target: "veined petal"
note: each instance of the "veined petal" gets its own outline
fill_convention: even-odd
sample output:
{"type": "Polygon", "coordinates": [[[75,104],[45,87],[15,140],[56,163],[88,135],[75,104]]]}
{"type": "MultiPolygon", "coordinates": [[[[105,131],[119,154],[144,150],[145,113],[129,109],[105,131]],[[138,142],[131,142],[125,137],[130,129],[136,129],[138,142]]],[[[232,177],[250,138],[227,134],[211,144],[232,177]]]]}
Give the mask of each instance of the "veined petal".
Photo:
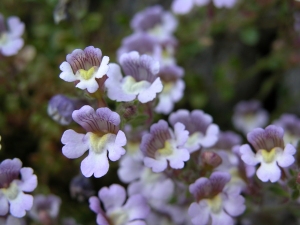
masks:
{"type": "Polygon", "coordinates": [[[81,156],[88,150],[89,146],[87,140],[88,139],[86,135],[77,133],[73,130],[69,129],[70,130],[65,131],[61,139],[62,143],[66,145],[62,148],[62,150],[63,154],[68,158],[75,159],[73,158],[77,158],[81,156]]]}
{"type": "Polygon", "coordinates": [[[82,174],[86,177],[90,177],[94,174],[95,177],[98,178],[104,176],[108,171],[109,167],[109,163],[107,157],[107,151],[103,151],[101,154],[97,154],[90,150],[88,155],[81,163],[81,168],[82,174]]]}

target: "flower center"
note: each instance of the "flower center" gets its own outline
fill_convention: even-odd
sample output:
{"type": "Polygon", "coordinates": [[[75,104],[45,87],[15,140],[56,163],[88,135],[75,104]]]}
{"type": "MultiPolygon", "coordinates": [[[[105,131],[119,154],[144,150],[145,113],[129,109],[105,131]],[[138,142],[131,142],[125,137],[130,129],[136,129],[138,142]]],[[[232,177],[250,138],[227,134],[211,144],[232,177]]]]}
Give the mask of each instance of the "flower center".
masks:
{"type": "Polygon", "coordinates": [[[126,223],[128,220],[128,216],[125,210],[121,209],[115,209],[117,210],[112,211],[114,212],[108,213],[109,220],[110,218],[111,225],[119,225],[128,224],[126,223]]]}
{"type": "Polygon", "coordinates": [[[93,132],[90,136],[90,146],[91,150],[95,152],[96,153],[100,154],[107,149],[107,144],[111,142],[112,142],[115,137],[115,135],[113,134],[105,134],[102,136],[100,136],[94,133],[93,132]]]}
{"type": "Polygon", "coordinates": [[[222,199],[220,195],[221,194],[219,194],[215,196],[211,199],[207,199],[207,202],[210,208],[213,213],[219,213],[221,211],[222,207],[222,199]]]}
{"type": "Polygon", "coordinates": [[[191,135],[190,135],[188,139],[186,144],[188,145],[186,146],[192,146],[196,144],[197,142],[198,144],[199,139],[204,136],[202,134],[201,132],[195,132],[191,135]]]}
{"type": "Polygon", "coordinates": [[[164,82],[163,85],[163,89],[162,93],[165,94],[169,94],[170,93],[174,86],[173,82],[164,82]]]}
{"type": "Polygon", "coordinates": [[[278,152],[278,148],[276,147],[274,148],[270,151],[264,150],[263,149],[261,153],[264,161],[266,163],[272,163],[276,157],[277,154],[276,153],[278,152]]]}
{"type": "Polygon", "coordinates": [[[143,90],[149,87],[150,85],[151,84],[147,81],[143,81],[137,82],[136,81],[132,76],[127,76],[125,79],[125,81],[122,86],[124,91],[127,93],[134,94],[138,94],[143,90]]]}
{"type": "Polygon", "coordinates": [[[19,189],[16,183],[14,182],[12,182],[8,188],[2,188],[1,190],[3,194],[8,198],[6,199],[13,200],[17,198],[15,197],[17,197],[19,193],[19,189]]]}
{"type": "Polygon", "coordinates": [[[96,67],[91,67],[89,70],[79,69],[79,71],[78,71],[80,75],[84,80],[88,80],[93,77],[93,76],[95,72],[96,67]]]}
{"type": "Polygon", "coordinates": [[[173,152],[173,147],[171,143],[169,142],[171,141],[165,141],[164,147],[160,149],[157,150],[157,152],[161,155],[167,156],[172,154],[173,152]]]}

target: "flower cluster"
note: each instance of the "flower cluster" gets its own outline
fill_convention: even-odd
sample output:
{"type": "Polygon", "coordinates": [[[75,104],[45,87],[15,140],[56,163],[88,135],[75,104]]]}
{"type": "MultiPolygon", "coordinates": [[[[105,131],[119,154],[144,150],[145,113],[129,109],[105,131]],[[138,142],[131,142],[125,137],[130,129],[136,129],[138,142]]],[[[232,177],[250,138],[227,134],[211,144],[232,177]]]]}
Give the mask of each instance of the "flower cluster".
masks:
{"type": "MultiPolygon", "coordinates": [[[[262,108],[262,103],[256,100],[238,102],[233,110],[232,127],[239,133],[229,130],[221,130],[223,124],[218,121],[209,110],[185,108],[175,104],[182,98],[185,87],[184,76],[185,70],[176,64],[175,53],[178,42],[174,35],[178,24],[177,17],[157,4],[135,14],[130,23],[133,34],[123,39],[115,57],[106,56],[99,47],[88,46],[83,49],[75,49],[68,54],[59,67],[60,71],[58,77],[67,82],[73,82],[78,97],[68,97],[71,93],[54,95],[49,101],[47,113],[53,120],[61,125],[71,127],[65,129],[60,139],[62,159],[69,162],[78,169],[79,174],[71,180],[69,187],[70,196],[95,213],[97,225],[152,225],[163,224],[186,225],[223,225],[247,224],[247,220],[253,211],[265,201],[263,191],[271,189],[271,197],[266,200],[272,202],[273,192],[281,192],[284,203],[300,197],[300,174],[297,168],[299,161],[300,119],[294,114],[283,114],[269,126],[269,112],[262,108]],[[93,187],[100,184],[99,191],[95,191],[93,187]],[[116,58],[116,62],[110,62],[110,58],[116,58]],[[105,186],[112,180],[113,184],[105,186]]],[[[37,177],[29,167],[23,167],[20,158],[4,159],[0,164],[0,224],[11,225],[26,224],[25,216],[42,225],[78,225],[73,218],[58,219],[62,198],[53,194],[29,194],[37,188],[37,177]]],[[[0,13],[0,52],[4,57],[16,54],[23,45],[24,24],[16,17],[9,17],[6,22],[0,13]]],[[[174,0],[171,7],[175,14],[185,14],[191,11],[194,6],[210,5],[209,9],[234,7],[238,0],[174,0]]]]}

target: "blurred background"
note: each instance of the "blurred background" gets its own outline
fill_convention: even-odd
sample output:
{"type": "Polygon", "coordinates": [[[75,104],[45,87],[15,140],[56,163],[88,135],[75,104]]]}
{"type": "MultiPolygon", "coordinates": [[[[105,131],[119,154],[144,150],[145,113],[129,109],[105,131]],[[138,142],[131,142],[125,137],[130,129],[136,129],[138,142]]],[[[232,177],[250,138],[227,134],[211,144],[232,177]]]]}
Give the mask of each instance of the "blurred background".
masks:
{"type": "MultiPolygon", "coordinates": [[[[84,97],[82,91],[75,88],[73,84],[61,80],[59,67],[67,55],[77,48],[82,49],[90,45],[100,48],[104,55],[110,56],[110,62],[116,62],[116,51],[121,45],[122,39],[132,33],[130,22],[134,14],[152,5],[159,4],[169,11],[172,1],[132,0],[0,0],[0,13],[6,18],[13,15],[18,17],[25,23],[24,46],[17,55],[9,57],[0,55],[0,126],[1,144],[0,157],[1,161],[8,158],[20,158],[24,166],[33,168],[38,178],[38,186],[34,193],[39,194],[55,194],[62,199],[60,218],[72,217],[82,225],[95,224],[95,214],[90,210],[86,199],[81,202],[71,196],[69,185],[72,179],[80,173],[79,166],[82,159],[71,160],[62,155],[60,138],[66,129],[77,129],[78,125],[74,123],[67,126],[59,125],[48,116],[47,111],[48,102],[55,94],[62,94],[72,97],[84,97]]],[[[234,106],[242,100],[258,99],[270,114],[270,121],[277,118],[283,113],[288,112],[300,116],[299,92],[300,78],[300,2],[292,0],[239,0],[232,9],[215,8],[213,4],[194,8],[189,14],[178,16],[178,27],[175,33],[178,43],[175,56],[178,65],[184,68],[185,72],[184,80],[186,84],[184,97],[175,105],[175,109],[201,109],[210,114],[222,130],[233,130],[232,117],[234,106]]],[[[110,162],[110,173],[99,179],[89,178],[96,192],[101,187],[118,181],[116,173],[118,164],[110,162]]]]}

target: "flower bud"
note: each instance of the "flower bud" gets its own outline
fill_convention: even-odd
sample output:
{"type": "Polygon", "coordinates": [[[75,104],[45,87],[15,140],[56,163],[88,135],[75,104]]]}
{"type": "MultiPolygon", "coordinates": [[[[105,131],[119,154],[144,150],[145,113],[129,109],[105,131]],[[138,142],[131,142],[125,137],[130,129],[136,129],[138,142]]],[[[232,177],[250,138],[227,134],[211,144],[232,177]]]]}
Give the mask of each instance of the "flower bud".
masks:
{"type": "Polygon", "coordinates": [[[201,158],[204,164],[211,166],[214,168],[218,167],[222,162],[222,159],[221,158],[217,153],[209,151],[208,151],[201,153],[201,158]]]}

